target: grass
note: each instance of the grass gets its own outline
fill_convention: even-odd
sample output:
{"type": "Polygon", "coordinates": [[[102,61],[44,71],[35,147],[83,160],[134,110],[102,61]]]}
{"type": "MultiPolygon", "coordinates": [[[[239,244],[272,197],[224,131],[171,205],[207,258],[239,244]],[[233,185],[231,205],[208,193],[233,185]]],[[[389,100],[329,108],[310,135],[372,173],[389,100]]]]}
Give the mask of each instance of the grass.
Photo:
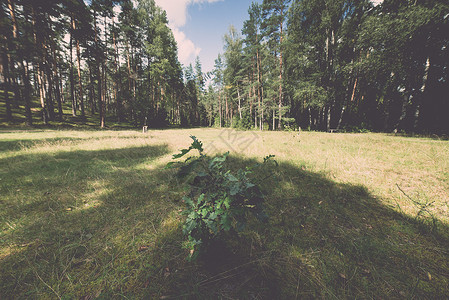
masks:
{"type": "Polygon", "coordinates": [[[241,132],[213,129],[157,130],[143,134],[137,131],[25,130],[5,130],[0,132],[0,298],[107,299],[111,298],[186,299],[351,299],[355,298],[406,299],[441,299],[449,297],[449,142],[430,139],[373,134],[336,134],[304,132],[300,136],[287,132],[241,132]],[[173,170],[163,169],[174,153],[190,144],[190,133],[202,140],[210,154],[231,150],[230,165],[236,168],[251,164],[269,154],[275,154],[280,165],[275,180],[264,186],[269,223],[261,224],[252,219],[240,236],[231,233],[217,243],[217,247],[196,262],[187,262],[181,233],[182,219],[179,212],[184,191],[173,175],[173,170]]]}

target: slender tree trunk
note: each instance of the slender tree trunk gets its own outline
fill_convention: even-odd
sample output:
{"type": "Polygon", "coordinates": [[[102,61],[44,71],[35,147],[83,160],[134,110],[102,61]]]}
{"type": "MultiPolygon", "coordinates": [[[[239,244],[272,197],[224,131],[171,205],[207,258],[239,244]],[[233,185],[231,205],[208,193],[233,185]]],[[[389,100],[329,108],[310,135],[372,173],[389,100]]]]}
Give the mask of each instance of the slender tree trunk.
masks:
{"type": "Polygon", "coordinates": [[[226,126],[229,126],[229,118],[228,103],[227,93],[225,91],[225,112],[226,122],[226,126]]]}
{"type": "Polygon", "coordinates": [[[422,81],[422,85],[420,89],[420,93],[418,99],[415,111],[414,120],[414,129],[416,132],[419,128],[419,120],[421,107],[423,100],[424,94],[425,92],[428,79],[429,71],[431,66],[430,57],[427,57],[426,62],[424,73],[422,81]]]}
{"type": "MultiPolygon", "coordinates": [[[[116,111],[118,122],[121,122],[123,118],[122,113],[122,103],[119,95],[119,91],[121,87],[120,68],[120,66],[118,62],[118,55],[119,57],[118,49],[116,44],[116,40],[115,33],[113,30],[113,36],[112,34],[113,39],[114,53],[114,57],[115,75],[116,75],[114,79],[114,86],[116,106],[116,111]]],[[[113,29],[115,25],[114,16],[112,16],[112,23],[113,29]]]]}
{"type": "Polygon", "coordinates": [[[31,102],[31,86],[29,78],[29,69],[26,60],[24,65],[21,61],[21,66],[24,83],[24,92],[25,108],[26,122],[27,126],[32,126],[31,102]]]}
{"type": "MultiPolygon", "coordinates": [[[[101,71],[102,59],[98,57],[97,56],[97,61],[96,68],[98,84],[98,99],[100,110],[100,127],[103,128],[105,127],[105,118],[104,103],[102,93],[102,76],[101,71]]],[[[96,14],[94,14],[94,40],[97,45],[98,45],[98,40],[99,40],[97,27],[96,18],[96,14]]]]}
{"type": "Polygon", "coordinates": [[[405,129],[404,124],[407,114],[407,109],[408,103],[412,102],[413,98],[414,98],[412,93],[410,90],[409,85],[406,90],[408,92],[404,94],[403,97],[401,108],[401,113],[395,126],[393,127],[395,128],[394,131],[396,132],[401,129],[405,129]]]}
{"type": "Polygon", "coordinates": [[[90,84],[89,87],[89,102],[92,116],[93,115],[94,115],[96,111],[95,100],[94,102],[95,96],[95,85],[93,73],[92,69],[95,67],[91,64],[93,63],[91,61],[88,68],[90,84]]]}
{"type": "Polygon", "coordinates": [[[261,64],[261,60],[259,50],[257,47],[256,52],[256,58],[257,78],[257,86],[258,104],[259,124],[260,131],[261,130],[263,130],[263,114],[264,116],[263,107],[263,90],[262,81],[261,64]]]}
{"type": "Polygon", "coordinates": [[[222,103],[221,99],[220,92],[218,92],[219,104],[219,116],[220,126],[219,126],[221,129],[222,125],[222,103]]]}
{"type": "Polygon", "coordinates": [[[337,127],[337,130],[340,130],[341,125],[344,113],[346,109],[346,104],[343,104],[340,114],[340,116],[337,127]]]}
{"type": "Polygon", "coordinates": [[[56,47],[53,43],[52,47],[53,61],[53,68],[54,80],[56,96],[56,100],[58,107],[58,120],[61,121],[63,120],[63,116],[62,103],[60,87],[60,79],[58,71],[57,60],[56,51],[56,47]]]}
{"type": "MultiPolygon", "coordinates": [[[[8,59],[10,70],[10,88],[12,82],[12,87],[14,90],[14,107],[17,108],[19,107],[20,97],[20,91],[19,86],[14,75],[14,62],[9,53],[8,54],[8,59]]],[[[13,29],[13,40],[16,41],[18,32],[17,24],[15,16],[15,6],[13,0],[7,0],[8,4],[8,8],[11,18],[13,29]]],[[[15,47],[15,43],[11,43],[11,50],[14,51],[15,47]]],[[[21,64],[20,59],[19,57],[19,62],[17,63],[21,64]]]]}
{"type": "Polygon", "coordinates": [[[0,59],[3,61],[0,63],[0,67],[2,68],[3,81],[4,85],[4,96],[6,108],[6,121],[9,122],[13,122],[9,93],[11,85],[10,74],[9,70],[10,62],[9,58],[7,54],[7,50],[5,49],[6,50],[2,52],[0,59]]]}
{"type": "Polygon", "coordinates": [[[308,122],[309,126],[308,126],[310,130],[312,127],[312,113],[310,107],[308,107],[308,122]]]}
{"type": "MultiPolygon", "coordinates": [[[[108,87],[107,70],[107,66],[104,60],[102,61],[103,77],[103,83],[104,87],[103,94],[104,117],[106,116],[106,111],[108,110],[110,102],[110,99],[108,91],[108,87]]],[[[108,49],[107,42],[107,18],[105,14],[104,19],[104,27],[105,25],[104,34],[104,41],[105,49],[108,49]]]]}
{"type": "Polygon", "coordinates": [[[260,102],[257,96],[256,91],[254,83],[252,87],[253,97],[255,98],[259,101],[259,108],[256,112],[256,102],[254,101],[254,123],[255,129],[258,129],[258,114],[260,111],[260,102]]]}
{"type": "Polygon", "coordinates": [[[54,121],[54,113],[53,94],[53,81],[51,67],[47,62],[46,70],[47,76],[46,75],[47,79],[47,104],[49,115],[49,119],[53,121],[54,121]]]}
{"type": "Polygon", "coordinates": [[[238,106],[239,116],[241,120],[242,118],[241,103],[240,92],[239,88],[239,84],[237,82],[237,86],[238,102],[238,106]]]}
{"type": "MultiPolygon", "coordinates": [[[[76,105],[74,91],[74,83],[73,64],[73,32],[71,32],[70,35],[70,45],[69,49],[70,53],[70,69],[69,74],[70,88],[70,92],[72,111],[72,116],[75,117],[76,115],[76,105]]],[[[75,26],[75,21],[72,14],[71,20],[72,28],[72,30],[75,26]]]]}
{"type": "Polygon", "coordinates": [[[81,60],[80,47],[79,40],[80,39],[76,38],[76,43],[77,63],[77,67],[79,83],[78,82],[79,88],[79,102],[81,114],[82,117],[86,116],[85,115],[84,99],[83,90],[82,80],[81,71],[81,60]]]}
{"type": "Polygon", "coordinates": [[[327,108],[327,113],[326,128],[329,133],[331,126],[330,128],[331,116],[331,106],[330,104],[327,108]]]}
{"type": "MultiPolygon", "coordinates": [[[[283,25],[282,20],[280,23],[280,46],[279,67],[279,114],[278,129],[280,130],[282,127],[282,112],[283,88],[282,83],[283,75],[282,77],[283,69],[283,50],[282,46],[283,38],[283,25]]],[[[283,11],[281,8],[281,20],[283,19],[283,11]]]]}

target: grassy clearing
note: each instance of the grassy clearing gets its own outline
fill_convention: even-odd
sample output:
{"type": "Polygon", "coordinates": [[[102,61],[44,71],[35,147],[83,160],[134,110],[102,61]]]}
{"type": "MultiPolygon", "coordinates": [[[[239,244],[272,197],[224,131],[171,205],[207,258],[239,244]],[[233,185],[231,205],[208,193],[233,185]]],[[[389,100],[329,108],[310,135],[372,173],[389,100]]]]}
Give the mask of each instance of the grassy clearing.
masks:
{"type": "Polygon", "coordinates": [[[0,136],[0,292],[1,298],[55,298],[74,299],[111,298],[266,299],[323,298],[327,299],[358,298],[407,298],[439,299],[449,297],[449,160],[449,142],[429,139],[398,137],[381,134],[334,134],[305,132],[299,137],[289,132],[237,132],[212,129],[150,131],[147,135],[134,131],[85,131],[63,130],[1,131],[0,136]],[[217,249],[196,262],[188,264],[182,244],[180,208],[183,192],[172,171],[163,169],[172,154],[190,144],[189,134],[197,136],[211,154],[231,150],[231,166],[242,167],[273,153],[281,164],[275,181],[263,187],[267,197],[266,204],[270,219],[266,225],[252,221],[240,237],[231,233],[218,243],[217,249]]]}

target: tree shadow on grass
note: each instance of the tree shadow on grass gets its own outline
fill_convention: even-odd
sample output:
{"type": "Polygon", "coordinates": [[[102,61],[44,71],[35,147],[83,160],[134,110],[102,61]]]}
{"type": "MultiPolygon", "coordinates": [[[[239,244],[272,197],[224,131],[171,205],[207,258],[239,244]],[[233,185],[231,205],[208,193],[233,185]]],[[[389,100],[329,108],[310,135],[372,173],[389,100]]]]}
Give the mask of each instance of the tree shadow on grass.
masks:
{"type": "MultiPolygon", "coordinates": [[[[116,135],[110,134],[112,135],[104,135],[96,137],[91,137],[87,136],[83,138],[81,137],[61,137],[49,138],[33,139],[35,138],[27,139],[18,139],[4,140],[0,140],[0,152],[15,151],[25,149],[29,149],[35,147],[54,145],[60,146],[62,144],[66,145],[71,144],[75,145],[79,142],[92,140],[93,141],[105,140],[113,138],[116,138],[116,135]]],[[[120,136],[120,139],[128,139],[135,138],[135,136],[120,136]]],[[[86,132],[86,129],[80,132],[86,132]]]]}
{"type": "MultiPolygon", "coordinates": [[[[415,219],[401,214],[384,204],[375,196],[370,194],[365,187],[334,182],[322,174],[312,173],[290,163],[281,163],[275,179],[263,185],[266,196],[266,208],[270,217],[267,223],[262,224],[252,220],[247,228],[240,236],[229,234],[199,260],[195,270],[189,270],[181,280],[175,280],[172,286],[173,297],[201,299],[208,298],[247,299],[343,299],[366,298],[392,299],[399,298],[440,299],[449,296],[449,241],[446,234],[449,226],[440,223],[437,231],[415,219]],[[183,292],[176,292],[181,284],[183,292]]],[[[237,168],[254,164],[250,161],[232,157],[230,163],[237,168]]]]}
{"type": "MultiPolygon", "coordinates": [[[[242,299],[424,298],[432,299],[443,298],[448,295],[449,273],[448,236],[429,231],[427,227],[385,205],[363,187],[337,183],[320,174],[313,173],[289,163],[282,163],[276,172],[276,177],[262,186],[266,196],[266,208],[270,219],[264,224],[250,218],[247,228],[239,235],[231,233],[226,235],[202,258],[195,262],[186,262],[187,252],[182,249],[181,219],[178,213],[183,192],[171,171],[155,164],[157,158],[168,153],[167,145],[160,145],[109,150],[61,152],[53,155],[31,154],[0,161],[8,170],[8,181],[1,183],[8,202],[2,201],[2,227],[0,261],[0,293],[8,298],[40,297],[44,298],[59,297],[84,299],[124,297],[158,299],[162,298],[207,299],[215,298],[242,299]]],[[[229,163],[235,169],[254,164],[253,160],[231,157],[229,163]]],[[[448,231],[447,226],[440,223],[439,232],[448,231]]]]}
{"type": "Polygon", "coordinates": [[[150,215],[157,214],[149,221],[157,228],[160,221],[169,211],[170,201],[151,212],[147,211],[153,192],[156,199],[164,198],[160,195],[168,188],[160,183],[155,176],[163,176],[162,171],[153,172],[145,169],[145,165],[149,165],[158,158],[168,153],[168,145],[157,145],[107,150],[58,152],[54,154],[39,154],[31,153],[0,160],[0,165],[5,166],[1,183],[1,192],[4,197],[0,203],[1,238],[0,265],[0,294],[7,297],[18,298],[32,296],[42,297],[69,294],[81,297],[83,292],[78,284],[87,278],[85,272],[79,273],[76,269],[85,265],[94,266],[102,270],[111,270],[114,255],[121,252],[127,243],[119,240],[129,241],[129,232],[150,215]],[[59,287],[52,291],[48,286],[59,287]]]}
{"type": "Polygon", "coordinates": [[[64,142],[76,142],[84,139],[80,138],[67,138],[61,137],[63,138],[56,138],[34,139],[26,139],[16,140],[18,139],[10,140],[0,140],[0,152],[13,151],[17,151],[26,148],[31,148],[31,147],[43,144],[50,144],[64,142]]]}

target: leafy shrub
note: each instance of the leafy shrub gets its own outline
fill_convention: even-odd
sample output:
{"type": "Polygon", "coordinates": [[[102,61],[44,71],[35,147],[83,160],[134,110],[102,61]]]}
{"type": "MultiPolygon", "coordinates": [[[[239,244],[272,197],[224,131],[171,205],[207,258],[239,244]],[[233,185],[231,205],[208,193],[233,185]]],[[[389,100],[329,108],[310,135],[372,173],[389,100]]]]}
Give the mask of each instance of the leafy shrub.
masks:
{"type": "Polygon", "coordinates": [[[265,165],[270,161],[277,165],[275,161],[271,159],[272,155],[265,157],[263,164],[257,164],[244,170],[240,169],[233,174],[226,163],[229,152],[217,157],[209,157],[203,153],[203,144],[196,137],[190,136],[194,140],[188,149],[182,149],[181,153],[174,155],[172,159],[178,159],[188,154],[192,150],[199,151],[199,156],[190,156],[183,162],[170,162],[167,167],[179,166],[178,176],[186,182],[189,190],[183,201],[186,206],[182,213],[186,216],[183,232],[189,238],[185,245],[190,251],[190,258],[195,258],[203,247],[207,247],[209,243],[221,233],[232,230],[239,231],[244,228],[248,213],[253,213],[257,219],[262,220],[267,218],[262,206],[263,194],[251,176],[255,170],[265,165]]]}
{"type": "Polygon", "coordinates": [[[219,128],[220,126],[220,118],[219,116],[215,116],[213,125],[215,128],[219,128]]]}
{"type": "Polygon", "coordinates": [[[251,129],[252,125],[252,121],[251,116],[248,111],[244,110],[242,113],[242,118],[239,117],[239,115],[235,115],[233,118],[233,128],[235,128],[245,130],[251,129]]]}

